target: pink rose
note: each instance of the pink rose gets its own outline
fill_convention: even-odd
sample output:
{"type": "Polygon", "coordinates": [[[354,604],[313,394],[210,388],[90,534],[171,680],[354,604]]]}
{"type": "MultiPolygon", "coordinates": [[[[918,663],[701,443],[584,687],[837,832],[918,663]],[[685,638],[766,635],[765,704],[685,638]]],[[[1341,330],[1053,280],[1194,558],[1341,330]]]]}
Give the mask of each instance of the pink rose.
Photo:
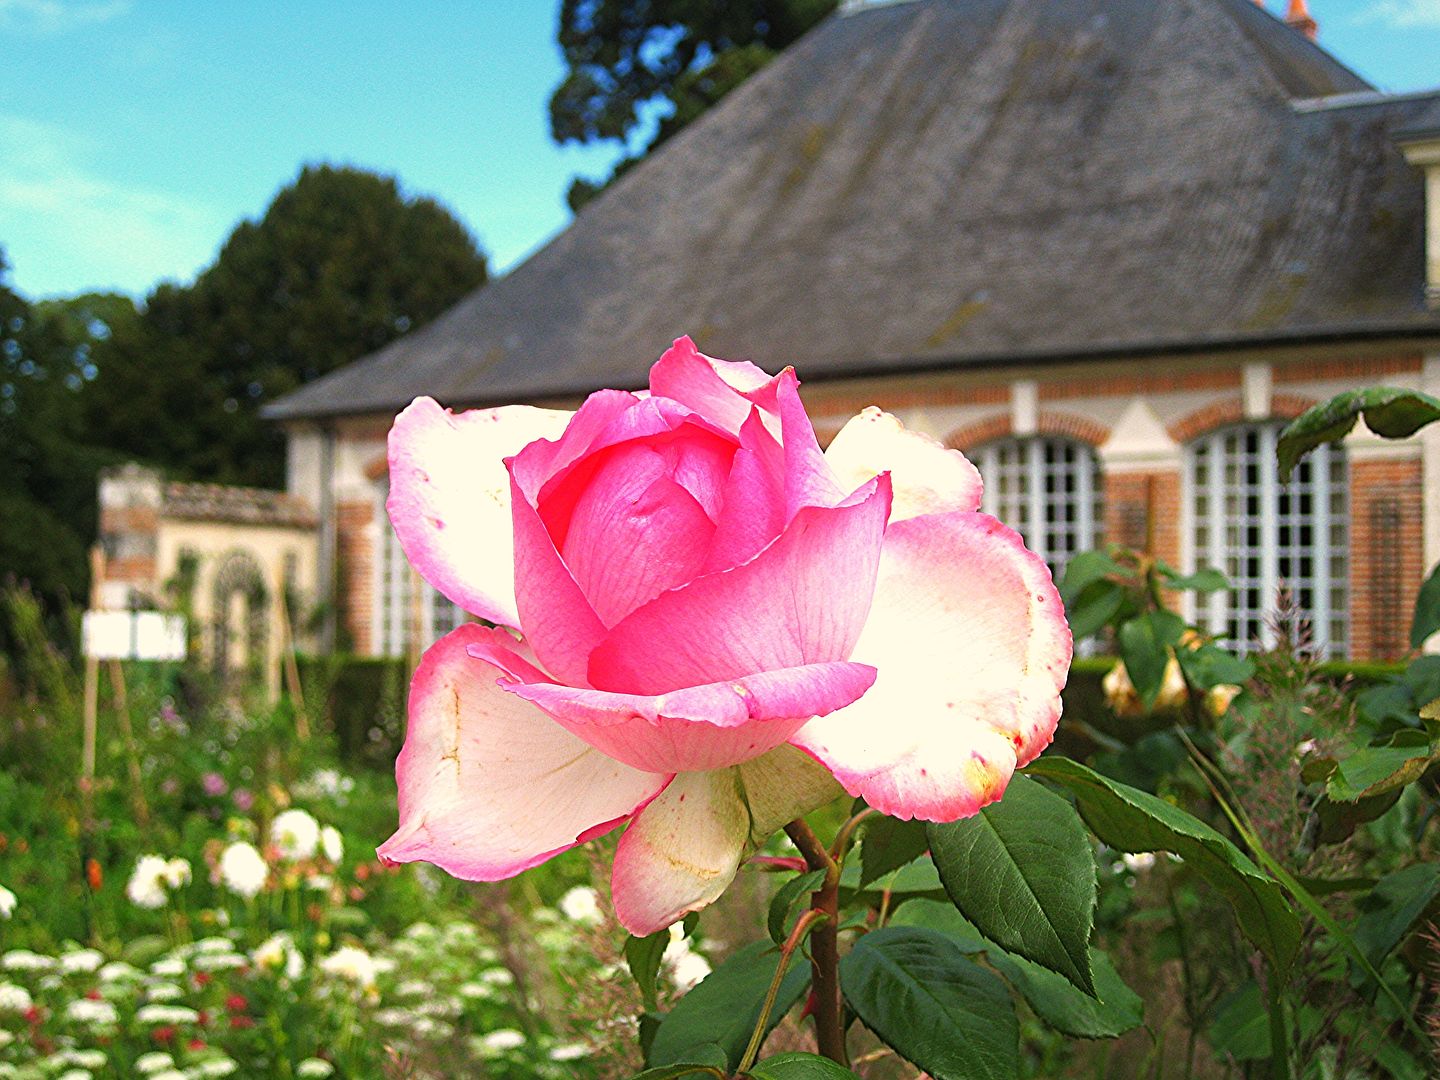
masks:
{"type": "Polygon", "coordinates": [[[427,651],[412,681],[407,737],[398,761],[400,828],[379,850],[387,862],[424,860],[471,881],[504,879],[629,820],[615,859],[612,894],[621,923],[643,936],[718,898],[745,857],[784,823],[846,791],[891,816],[943,821],[972,814],[1001,795],[1012,773],[1051,742],[1071,654],[1071,636],[1047,568],[1008,527],[979,512],[981,478],[968,460],[872,407],[854,418],[822,454],[789,369],[772,378],[752,365],[709,359],[683,337],[650,370],[650,395],[597,391],[574,414],[519,405],[454,414],[421,397],[398,417],[390,437],[390,517],[409,560],[436,589],[471,612],[520,633],[466,624],[427,651]]]}

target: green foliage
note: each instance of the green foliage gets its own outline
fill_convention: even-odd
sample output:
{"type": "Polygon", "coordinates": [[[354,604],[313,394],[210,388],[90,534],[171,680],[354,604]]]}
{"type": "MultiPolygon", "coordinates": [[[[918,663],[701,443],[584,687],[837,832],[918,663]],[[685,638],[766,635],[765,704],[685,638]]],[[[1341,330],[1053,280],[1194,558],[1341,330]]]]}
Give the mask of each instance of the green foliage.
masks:
{"type": "Polygon", "coordinates": [[[699,5],[683,0],[562,0],[557,37],[567,70],[549,105],[552,137],[559,143],[615,140],[629,144],[632,152],[604,182],[576,180],[568,198],[575,211],[651,150],[682,129],[836,8],[836,0],[757,0],[751,3],[699,5]],[[660,115],[656,133],[646,147],[635,148],[636,135],[649,116],[660,115]]]}
{"type": "Polygon", "coordinates": [[[870,1029],[914,1065],[939,1080],[1012,1080],[1019,1075],[1018,1023],[1010,995],[999,978],[973,961],[954,941],[939,932],[913,927],[886,927],[863,936],[839,965],[845,1001],[870,1029]]]}
{"type": "Polygon", "coordinates": [[[1440,400],[1414,390],[1374,387],[1344,393],[1311,408],[1289,424],[1280,434],[1277,449],[1281,480],[1287,479],[1300,458],[1319,445],[1341,439],[1352,430],[1358,418],[1363,415],[1367,426],[1377,435],[1391,439],[1407,437],[1440,417],[1440,400]]]}
{"type": "Polygon", "coordinates": [[[806,1053],[786,1053],[759,1063],[745,1074],[753,1080],[848,1080],[858,1080],[855,1073],[826,1058],[806,1053]]]}
{"type": "Polygon", "coordinates": [[[1092,996],[1096,991],[1089,963],[1089,946],[1096,892],[1095,868],[1089,840],[1069,802],[1020,775],[1012,779],[1002,799],[969,818],[926,828],[932,854],[946,890],[957,909],[994,943],[1056,972],[1092,996]]]}
{"type": "Polygon", "coordinates": [[[1126,621],[1120,626],[1118,637],[1121,655],[1130,678],[1146,708],[1153,705],[1163,684],[1165,671],[1173,649],[1178,645],[1186,627],[1183,619],[1171,611],[1157,610],[1126,621]]]}
{"type": "Polygon", "coordinates": [[[628,968],[640,991],[643,1004],[648,1011],[653,1012],[658,1008],[657,997],[657,980],[663,955],[669,943],[669,930],[662,930],[642,938],[628,935],[623,950],[628,968]]]}
{"type": "Polygon", "coordinates": [[[767,922],[767,928],[772,941],[781,946],[788,937],[792,927],[791,916],[798,904],[821,885],[825,875],[823,871],[812,871],[789,879],[776,892],[771,902],[767,922]]]}
{"type": "Polygon", "coordinates": [[[1045,756],[1030,765],[1027,773],[1061,784],[1075,796],[1082,816],[1099,839],[1117,850],[1131,852],[1170,852],[1184,859],[1187,866],[1223,894],[1231,904],[1244,935],[1268,958],[1277,972],[1288,972],[1300,945],[1301,925],[1275,881],[1258,869],[1232,842],[1203,822],[1164,800],[1107,778],[1079,764],[1063,758],[1045,756]]]}
{"type": "MultiPolygon", "coordinates": [[[[779,963],[779,953],[767,942],[755,942],[737,951],[686,995],[661,1022],[647,1056],[647,1065],[656,1066],[702,1061],[694,1055],[707,1045],[717,1045],[723,1051],[728,1070],[736,1069],[761,1013],[761,1001],[779,963]]],[[[803,965],[795,965],[784,975],[766,1031],[777,1024],[806,991],[811,972],[803,965]]]]}
{"type": "Polygon", "coordinates": [[[925,825],[920,821],[902,821],[882,815],[877,815],[865,821],[860,852],[862,872],[860,883],[866,885],[918,858],[925,853],[929,846],[925,825]]]}

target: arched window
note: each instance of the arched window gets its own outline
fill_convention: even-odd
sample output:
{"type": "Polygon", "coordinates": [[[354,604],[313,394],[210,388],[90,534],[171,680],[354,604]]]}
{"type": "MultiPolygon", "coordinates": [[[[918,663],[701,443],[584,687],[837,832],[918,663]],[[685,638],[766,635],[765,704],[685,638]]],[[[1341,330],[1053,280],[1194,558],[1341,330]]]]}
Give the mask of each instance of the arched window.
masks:
{"type": "Polygon", "coordinates": [[[1101,543],[1103,528],[1102,482],[1097,454],[1088,444],[1066,437],[1004,438],[984,444],[967,454],[980,470],[984,485],[982,509],[1021,533],[1028,547],[1047,562],[1056,580],[1061,580],[1067,561],[1077,553],[1095,548],[1101,543]]]}
{"type": "Polygon", "coordinates": [[[1347,637],[1348,484],[1344,452],[1339,446],[1323,445],[1305,457],[1285,484],[1279,478],[1275,447],[1282,420],[1223,427],[1188,444],[1186,456],[1186,486],[1193,565],[1219,568],[1231,579],[1231,591],[1215,593],[1199,601],[1196,621],[1230,647],[1243,651],[1275,644],[1275,629],[1268,618],[1276,609],[1279,589],[1288,589],[1296,612],[1310,624],[1314,650],[1321,656],[1344,657],[1347,637]]]}
{"type": "Polygon", "coordinates": [[[385,499],[388,494],[388,480],[379,482],[379,549],[376,562],[378,599],[374,639],[379,655],[393,657],[407,656],[415,634],[421,635],[417,645],[423,649],[468,620],[468,615],[464,610],[438,593],[418,576],[410,566],[384,508],[385,499]]]}

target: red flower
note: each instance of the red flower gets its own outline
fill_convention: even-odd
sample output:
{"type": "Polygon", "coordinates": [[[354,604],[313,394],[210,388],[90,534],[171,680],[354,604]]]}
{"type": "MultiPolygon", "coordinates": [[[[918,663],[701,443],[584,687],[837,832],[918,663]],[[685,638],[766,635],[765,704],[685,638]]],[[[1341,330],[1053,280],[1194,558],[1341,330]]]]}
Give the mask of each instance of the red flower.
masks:
{"type": "Polygon", "coordinates": [[[249,1006],[246,998],[239,994],[232,993],[225,998],[225,1007],[232,1012],[242,1012],[249,1006]]]}
{"type": "Polygon", "coordinates": [[[165,1025],[154,1029],[151,1034],[152,1039],[159,1043],[166,1044],[170,1043],[174,1038],[176,1034],[176,1027],[169,1025],[165,1025]]]}
{"type": "Polygon", "coordinates": [[[198,1014],[197,1022],[200,1027],[208,1026],[210,1019],[207,1010],[199,1010],[198,1014]]]}
{"type": "Polygon", "coordinates": [[[85,867],[87,882],[92,892],[99,892],[103,884],[103,870],[97,859],[92,857],[87,859],[85,867]]]}
{"type": "Polygon", "coordinates": [[[198,972],[194,974],[194,981],[197,987],[203,987],[211,981],[212,976],[206,972],[198,972]]]}
{"type": "Polygon", "coordinates": [[[197,1052],[206,1049],[207,1045],[204,1040],[197,1038],[192,1038],[187,1044],[187,1049],[192,1052],[197,1052]]]}
{"type": "Polygon", "coordinates": [[[101,1000],[102,996],[98,989],[91,989],[85,993],[85,997],[90,1000],[101,1000]]]}
{"type": "Polygon", "coordinates": [[[235,1015],[230,1018],[229,1024],[232,1029],[246,1029],[255,1027],[255,1022],[251,1017],[244,1015],[235,1015]]]}

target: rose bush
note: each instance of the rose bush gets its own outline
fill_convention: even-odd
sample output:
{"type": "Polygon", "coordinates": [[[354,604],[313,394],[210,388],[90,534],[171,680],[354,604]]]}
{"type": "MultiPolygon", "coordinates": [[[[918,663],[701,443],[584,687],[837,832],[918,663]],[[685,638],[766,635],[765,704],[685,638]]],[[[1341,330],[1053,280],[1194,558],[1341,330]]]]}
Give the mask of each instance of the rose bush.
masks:
{"type": "Polygon", "coordinates": [[[1010,529],[980,512],[981,477],[966,459],[872,407],[853,419],[822,454],[790,368],[772,377],[750,364],[712,360],[682,337],[651,369],[649,395],[603,390],[572,413],[517,405],[455,414],[422,397],[398,416],[390,437],[390,517],[407,557],[429,584],[473,614],[517,632],[466,624],[428,650],[412,680],[407,737],[398,761],[400,828],[379,850],[386,861],[426,860],[465,880],[504,879],[628,821],[614,860],[613,898],[621,923],[643,936],[718,898],[747,854],[783,824],[846,791],[890,816],[948,822],[1000,798],[1012,773],[1050,743],[1071,656],[1071,635],[1047,568],[1010,529]]]}

